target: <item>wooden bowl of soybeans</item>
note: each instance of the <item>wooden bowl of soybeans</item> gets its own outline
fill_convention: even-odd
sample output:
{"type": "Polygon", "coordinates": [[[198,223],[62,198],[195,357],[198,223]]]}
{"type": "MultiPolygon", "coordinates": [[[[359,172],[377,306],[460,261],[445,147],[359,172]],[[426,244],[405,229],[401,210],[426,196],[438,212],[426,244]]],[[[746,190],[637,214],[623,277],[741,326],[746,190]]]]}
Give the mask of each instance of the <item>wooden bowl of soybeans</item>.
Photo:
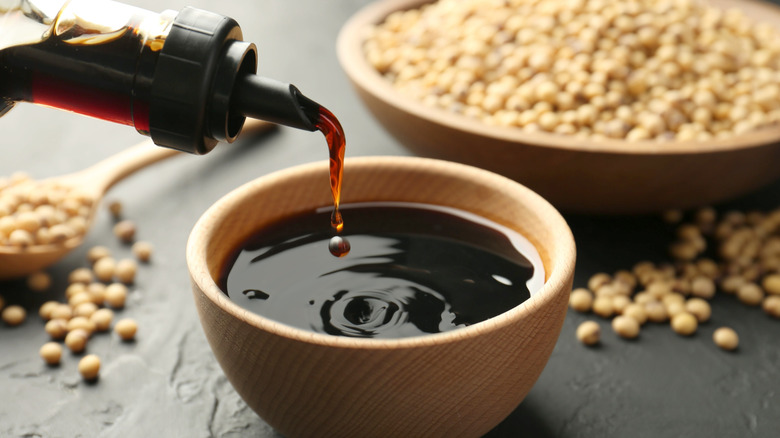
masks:
{"type": "Polygon", "coordinates": [[[339,61],[366,107],[391,135],[415,154],[479,166],[519,181],[567,212],[622,214],[693,208],[722,202],[760,188],[780,177],[780,8],[755,0],[684,0],[676,2],[588,0],[529,2],[382,0],[364,7],[345,24],[337,40],[339,61]]]}

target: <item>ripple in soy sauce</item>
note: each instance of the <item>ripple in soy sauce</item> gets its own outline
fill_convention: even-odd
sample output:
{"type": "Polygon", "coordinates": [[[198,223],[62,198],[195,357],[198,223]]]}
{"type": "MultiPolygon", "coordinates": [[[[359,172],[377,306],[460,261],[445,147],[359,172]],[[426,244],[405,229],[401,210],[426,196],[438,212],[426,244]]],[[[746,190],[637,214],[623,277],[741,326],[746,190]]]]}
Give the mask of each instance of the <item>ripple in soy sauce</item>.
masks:
{"type": "Polygon", "coordinates": [[[368,203],[341,206],[351,224],[338,235],[328,225],[329,210],[289,218],[264,229],[239,249],[222,274],[221,287],[234,302],[251,311],[282,323],[320,333],[350,337],[397,338],[444,332],[476,323],[500,314],[520,304],[543,285],[544,273],[540,258],[531,244],[516,232],[471,214],[448,208],[419,204],[397,203],[368,203]],[[338,250],[344,257],[332,257],[334,236],[338,245],[352,245],[346,251],[338,250]]]}

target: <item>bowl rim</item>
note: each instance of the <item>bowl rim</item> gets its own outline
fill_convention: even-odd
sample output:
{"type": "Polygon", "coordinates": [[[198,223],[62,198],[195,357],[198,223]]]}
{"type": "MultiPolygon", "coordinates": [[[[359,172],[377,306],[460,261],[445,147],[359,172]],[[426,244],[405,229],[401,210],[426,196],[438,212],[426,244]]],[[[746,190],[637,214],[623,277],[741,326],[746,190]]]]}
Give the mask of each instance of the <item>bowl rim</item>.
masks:
{"type": "Polygon", "coordinates": [[[286,168],[258,178],[234,189],[218,200],[202,214],[191,231],[186,247],[186,261],[192,284],[225,313],[247,324],[276,336],[310,344],[334,348],[370,350],[381,350],[414,348],[451,343],[496,331],[552,304],[560,293],[568,293],[574,273],[576,254],[574,237],[564,218],[553,206],[539,195],[518,183],[500,175],[468,165],[428,158],[397,156],[350,157],[346,160],[345,169],[357,168],[372,169],[385,166],[393,166],[397,168],[419,169],[424,163],[426,171],[447,172],[465,179],[477,177],[492,184],[500,184],[504,193],[509,190],[508,195],[523,203],[540,218],[540,222],[548,229],[559,255],[555,260],[556,269],[548,272],[549,267],[545,265],[545,281],[543,287],[517,306],[494,317],[457,330],[411,337],[382,339],[335,336],[309,331],[272,320],[241,307],[226,296],[209,273],[206,251],[209,230],[216,229],[220,218],[227,214],[228,207],[253,196],[251,194],[272,184],[320,171],[327,166],[327,161],[319,161],[286,168]]]}
{"type": "MultiPolygon", "coordinates": [[[[400,93],[369,64],[363,55],[362,48],[369,26],[378,24],[393,12],[417,7],[437,0],[378,0],[365,6],[347,20],[339,33],[337,41],[337,54],[340,64],[353,85],[396,109],[426,121],[453,130],[526,146],[536,146],[571,151],[635,155],[671,155],[717,153],[746,149],[777,143],[780,139],[780,124],[725,138],[715,138],[705,141],[665,141],[649,140],[633,142],[627,145],[625,141],[616,139],[593,139],[539,132],[527,132],[515,127],[490,126],[480,121],[436,107],[430,107],[417,100],[400,93]]],[[[737,3],[732,0],[707,0],[708,4],[722,8],[739,6],[780,17],[780,6],[756,0],[741,0],[737,3]]]]}

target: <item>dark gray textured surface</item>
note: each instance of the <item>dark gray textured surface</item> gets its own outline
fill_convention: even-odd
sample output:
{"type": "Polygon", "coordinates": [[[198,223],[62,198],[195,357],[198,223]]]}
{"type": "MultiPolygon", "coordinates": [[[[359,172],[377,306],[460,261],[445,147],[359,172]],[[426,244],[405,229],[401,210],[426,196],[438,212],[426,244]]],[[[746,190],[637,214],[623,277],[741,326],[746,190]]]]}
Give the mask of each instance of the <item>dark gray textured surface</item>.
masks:
{"type": "MultiPolygon", "coordinates": [[[[191,298],[183,250],[192,225],[209,205],[236,186],[289,165],[327,158],[321,135],[284,129],[260,139],[222,146],[205,157],[181,156],[142,171],[116,186],[108,196],[123,201],[126,216],[138,223],[139,238],[155,243],[154,262],[140,270],[136,287],[122,316],[135,317],[140,327],[137,342],[127,345],[108,335],[97,336],[87,347],[102,358],[103,367],[98,384],[83,384],[76,370],[78,358],[66,353],[59,368],[46,368],[36,351],[47,339],[42,324],[34,314],[19,328],[0,327],[0,437],[142,437],[163,436],[200,437],[277,436],[275,432],[246,407],[223,376],[206,343],[191,298]]],[[[603,344],[597,349],[585,349],[574,339],[574,329],[585,317],[570,312],[550,362],[526,401],[488,436],[495,437],[713,437],[774,437],[780,434],[780,323],[725,296],[713,302],[714,317],[692,339],[682,339],[660,324],[644,329],[639,340],[630,343],[616,338],[603,320],[603,344]],[[742,343],[737,353],[720,352],[710,341],[711,332],[722,324],[736,328],[742,343]]],[[[347,155],[407,154],[364,111],[339,68],[335,55],[335,36],[346,19],[369,0],[279,0],[167,1],[135,0],[130,3],[152,10],[192,5],[234,17],[241,23],[246,39],[258,43],[262,74],[297,84],[303,92],[330,108],[341,120],[347,132],[347,155]]],[[[22,169],[39,178],[78,170],[143,139],[131,129],[23,103],[0,120],[2,150],[0,176],[22,169]]],[[[582,285],[591,273],[629,267],[642,258],[661,259],[669,231],[655,218],[596,218],[568,216],[579,250],[576,285],[582,285]]],[[[51,270],[57,284],[49,294],[32,294],[19,282],[0,282],[0,291],[10,302],[21,302],[33,310],[47,298],[61,297],[68,271],[83,265],[85,250],[93,244],[108,244],[121,256],[129,252],[112,238],[109,216],[103,210],[85,245],[51,270]]],[[[747,208],[780,206],[780,183],[737,202],[747,208]]]]}

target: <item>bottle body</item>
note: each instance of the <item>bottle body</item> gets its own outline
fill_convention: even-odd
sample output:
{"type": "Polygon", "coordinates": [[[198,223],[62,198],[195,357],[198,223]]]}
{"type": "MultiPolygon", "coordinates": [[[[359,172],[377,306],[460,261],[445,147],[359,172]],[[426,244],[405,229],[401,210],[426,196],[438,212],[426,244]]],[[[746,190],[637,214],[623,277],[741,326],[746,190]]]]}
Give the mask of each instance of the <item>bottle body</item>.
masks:
{"type": "MultiPolygon", "coordinates": [[[[67,0],[0,0],[0,59],[4,49],[14,46],[39,43],[44,39],[59,11],[67,0]]],[[[15,102],[0,91],[0,117],[13,107],[15,102]]],[[[5,84],[4,70],[0,61],[0,88],[5,84]]]]}
{"type": "Polygon", "coordinates": [[[176,14],[170,10],[159,14],[111,1],[78,0],[47,2],[48,10],[24,16],[19,12],[36,10],[29,0],[22,0],[17,11],[6,12],[0,21],[0,35],[17,35],[13,40],[7,39],[0,50],[0,95],[8,102],[24,101],[63,109],[135,127],[139,132],[149,135],[149,85],[152,80],[157,59],[176,14]],[[61,8],[52,15],[57,3],[61,3],[61,8]],[[27,31],[16,33],[15,29],[22,27],[27,31]]]}

